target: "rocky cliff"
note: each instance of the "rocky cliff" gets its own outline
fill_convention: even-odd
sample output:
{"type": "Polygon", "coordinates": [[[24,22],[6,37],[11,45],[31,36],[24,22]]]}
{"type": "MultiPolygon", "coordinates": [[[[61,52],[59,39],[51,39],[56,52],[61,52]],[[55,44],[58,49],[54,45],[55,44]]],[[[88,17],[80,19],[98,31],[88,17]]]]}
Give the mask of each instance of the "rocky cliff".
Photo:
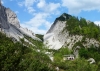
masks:
{"type": "Polygon", "coordinates": [[[9,23],[16,26],[16,27],[20,28],[20,24],[15,13],[11,10],[8,8],[6,8],[6,12],[8,23],[9,23]]]}
{"type": "Polygon", "coordinates": [[[24,35],[34,38],[33,39],[39,40],[41,39],[37,38],[33,32],[27,29],[21,27],[16,14],[11,10],[10,9],[5,7],[0,3],[0,31],[4,33],[9,37],[11,37],[14,41],[18,41],[21,39],[19,38],[24,38],[24,35]]]}
{"type": "MultiPolygon", "coordinates": [[[[76,44],[81,43],[82,45],[82,46],[86,47],[90,47],[92,45],[96,47],[99,47],[100,43],[99,45],[99,41],[95,40],[97,39],[92,38],[90,39],[89,37],[85,37],[85,40],[84,37],[84,35],[79,34],[81,35],[77,34],[70,34],[70,31],[72,30],[69,30],[65,27],[68,26],[67,22],[72,16],[68,14],[64,13],[59,17],[58,17],[52,25],[48,32],[46,32],[48,33],[44,35],[44,44],[48,45],[46,46],[52,49],[60,49],[62,47],[68,47],[70,49],[74,48],[72,47],[76,47],[79,45],[76,46],[76,44]],[[82,43],[83,39],[84,39],[85,42],[86,43],[82,43]]],[[[74,25],[71,26],[71,27],[72,28],[74,25]]],[[[81,30],[80,26],[79,27],[81,30]]]]}
{"type": "Polygon", "coordinates": [[[7,20],[6,8],[0,4],[0,27],[5,29],[9,29],[9,27],[10,29],[9,24],[7,20]]]}

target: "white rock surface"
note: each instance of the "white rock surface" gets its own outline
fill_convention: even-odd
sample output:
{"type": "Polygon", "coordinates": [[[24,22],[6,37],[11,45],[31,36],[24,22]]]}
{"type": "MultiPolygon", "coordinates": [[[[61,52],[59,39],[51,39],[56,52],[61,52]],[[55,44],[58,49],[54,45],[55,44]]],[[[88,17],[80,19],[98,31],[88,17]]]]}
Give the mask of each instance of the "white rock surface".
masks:
{"type": "Polygon", "coordinates": [[[54,49],[59,49],[64,46],[67,46],[70,50],[74,45],[75,43],[82,40],[82,36],[75,35],[71,36],[70,36],[68,31],[64,31],[63,33],[63,30],[66,24],[66,21],[56,21],[54,24],[56,25],[53,25],[53,29],[51,25],[52,30],[51,28],[48,33],[44,35],[44,44],[46,44],[49,48],[54,49]]]}
{"type": "Polygon", "coordinates": [[[58,49],[62,47],[63,43],[58,40],[59,38],[57,36],[59,33],[59,31],[62,31],[65,25],[64,23],[66,22],[57,21],[55,24],[55,27],[50,30],[49,29],[50,33],[49,32],[45,35],[44,36],[44,44],[45,44],[49,47],[51,48],[49,49],[58,49]],[[51,34],[51,32],[52,32],[52,33],[51,34]]]}
{"type": "Polygon", "coordinates": [[[87,61],[91,62],[89,63],[91,64],[95,63],[95,60],[93,58],[89,58],[87,61]]]}
{"type": "Polygon", "coordinates": [[[86,46],[84,47],[88,47],[92,45],[95,47],[99,47],[100,43],[96,40],[93,38],[92,39],[86,38],[85,42],[86,40],[86,43],[82,45],[86,46]]]}
{"type": "Polygon", "coordinates": [[[44,44],[47,44],[47,47],[50,47],[50,49],[58,49],[62,47],[62,45],[59,41],[59,40],[56,39],[54,34],[52,33],[50,33],[44,36],[44,44]]]}
{"type": "MultiPolygon", "coordinates": [[[[47,33],[47,34],[44,35],[44,44],[46,44],[48,48],[53,49],[57,49],[55,50],[62,48],[60,47],[65,47],[66,45],[69,49],[73,49],[72,48],[77,42],[81,42],[83,38],[83,36],[81,35],[70,35],[68,30],[67,32],[67,28],[65,31],[64,29],[67,24],[67,21],[63,21],[59,20],[56,19],[55,21],[47,33]]],[[[85,39],[86,43],[84,43],[86,44],[82,43],[84,47],[90,47],[92,45],[96,46],[94,47],[99,47],[100,43],[96,40],[94,39],[90,39],[89,38],[85,39]]],[[[65,18],[67,17],[63,15],[65,14],[61,15],[65,18]]],[[[68,20],[68,17],[67,18],[68,20]]]]}
{"type": "Polygon", "coordinates": [[[4,33],[9,37],[13,38],[14,40],[18,41],[21,39],[19,38],[24,38],[24,35],[28,36],[34,38],[32,39],[41,40],[35,36],[33,32],[27,29],[21,27],[16,15],[13,11],[8,8],[6,8],[0,4],[0,31],[4,33]]]}
{"type": "Polygon", "coordinates": [[[19,28],[20,26],[19,22],[16,15],[13,11],[8,8],[6,8],[6,11],[8,23],[9,23],[19,28]]]}

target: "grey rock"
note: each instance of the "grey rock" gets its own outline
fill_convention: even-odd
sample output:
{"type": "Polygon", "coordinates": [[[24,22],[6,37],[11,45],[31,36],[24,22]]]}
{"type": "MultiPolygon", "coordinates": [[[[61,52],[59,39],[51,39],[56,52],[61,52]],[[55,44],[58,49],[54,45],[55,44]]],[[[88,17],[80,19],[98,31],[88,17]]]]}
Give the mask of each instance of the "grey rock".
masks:
{"type": "MultiPolygon", "coordinates": [[[[44,44],[48,45],[46,46],[52,49],[60,49],[62,47],[68,47],[69,49],[73,49],[72,48],[77,42],[81,42],[83,38],[83,36],[81,35],[70,35],[68,30],[66,30],[68,29],[64,30],[65,26],[67,26],[67,21],[71,16],[67,14],[63,14],[59,17],[58,17],[52,25],[50,29],[48,31],[44,36],[44,44]]],[[[93,39],[86,38],[85,41],[86,41],[85,45],[84,43],[82,43],[84,47],[88,48],[89,47],[92,45],[96,46],[94,47],[99,47],[100,44],[97,40],[93,39]]],[[[77,56],[78,52],[77,50],[75,54],[76,54],[77,56]]]]}
{"type": "Polygon", "coordinates": [[[90,62],[90,64],[96,63],[95,62],[94,58],[89,58],[90,59],[86,60],[90,62]]]}
{"type": "Polygon", "coordinates": [[[9,29],[10,28],[9,24],[7,20],[6,8],[4,6],[0,5],[0,27],[5,29],[9,29]]]}
{"type": "Polygon", "coordinates": [[[9,23],[19,28],[20,26],[19,22],[15,13],[8,8],[6,8],[6,11],[8,23],[9,23]]]}
{"type": "Polygon", "coordinates": [[[36,40],[41,40],[35,36],[33,32],[27,29],[21,27],[16,14],[11,10],[10,9],[3,6],[2,5],[1,3],[0,5],[0,30],[1,32],[7,34],[5,35],[11,38],[12,38],[13,41],[20,41],[20,38],[24,38],[24,34],[25,35],[32,38],[36,40]]]}
{"type": "Polygon", "coordinates": [[[1,4],[1,0],[0,1],[0,6],[1,4]]]}

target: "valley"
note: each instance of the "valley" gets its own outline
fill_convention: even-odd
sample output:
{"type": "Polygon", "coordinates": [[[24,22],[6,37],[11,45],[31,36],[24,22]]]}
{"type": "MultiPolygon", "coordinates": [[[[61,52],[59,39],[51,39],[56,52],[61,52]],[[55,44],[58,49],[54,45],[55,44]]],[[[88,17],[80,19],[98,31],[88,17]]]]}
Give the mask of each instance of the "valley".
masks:
{"type": "Polygon", "coordinates": [[[9,8],[4,7],[1,3],[0,6],[0,71],[100,71],[100,27],[99,25],[95,25],[95,23],[85,19],[86,18],[80,18],[64,13],[57,18],[56,18],[54,22],[46,34],[42,35],[43,34],[36,34],[30,30],[26,29],[28,28],[23,28],[20,24],[16,14],[9,8]]]}

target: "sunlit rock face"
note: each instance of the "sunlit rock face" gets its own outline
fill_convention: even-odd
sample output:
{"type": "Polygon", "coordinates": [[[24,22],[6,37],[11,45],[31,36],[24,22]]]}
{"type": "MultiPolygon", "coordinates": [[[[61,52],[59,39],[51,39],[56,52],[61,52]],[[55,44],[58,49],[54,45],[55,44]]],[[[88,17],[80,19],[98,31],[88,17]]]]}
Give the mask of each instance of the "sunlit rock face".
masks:
{"type": "Polygon", "coordinates": [[[11,8],[8,8],[4,7],[0,2],[0,31],[4,33],[9,37],[10,37],[16,40],[17,41],[21,40],[20,39],[20,38],[24,38],[24,35],[28,36],[33,38],[34,39],[39,40],[41,39],[37,38],[33,32],[25,28],[23,28],[21,27],[18,19],[16,14],[11,10],[9,9],[11,8]]]}
{"type": "Polygon", "coordinates": [[[6,12],[8,23],[9,23],[19,28],[20,26],[19,22],[15,13],[8,8],[6,8],[6,12]]]}
{"type": "MultiPolygon", "coordinates": [[[[63,30],[66,24],[66,20],[70,18],[71,16],[65,13],[60,16],[61,17],[56,18],[55,22],[53,23],[51,27],[48,31],[47,34],[44,35],[44,44],[46,44],[49,48],[53,49],[57,49],[61,48],[64,44],[65,43],[61,41],[64,41],[61,39],[59,34],[62,33],[63,30]]],[[[61,37],[65,38],[62,36],[61,36],[61,37]]]]}
{"type": "MultiPolygon", "coordinates": [[[[48,31],[44,36],[44,45],[45,43],[47,47],[51,49],[60,49],[62,47],[68,47],[69,49],[73,49],[72,48],[77,42],[81,42],[84,36],[80,35],[72,35],[68,33],[71,32],[66,29],[64,31],[64,29],[67,25],[67,21],[71,16],[72,18],[72,16],[65,13],[60,16],[61,17],[56,18],[55,22],[54,22],[48,31]]],[[[85,47],[91,47],[89,46],[93,45],[97,47],[99,47],[100,44],[99,43],[97,40],[93,39],[86,38],[85,41],[86,43],[85,44],[83,43],[81,44],[85,47]]]]}

